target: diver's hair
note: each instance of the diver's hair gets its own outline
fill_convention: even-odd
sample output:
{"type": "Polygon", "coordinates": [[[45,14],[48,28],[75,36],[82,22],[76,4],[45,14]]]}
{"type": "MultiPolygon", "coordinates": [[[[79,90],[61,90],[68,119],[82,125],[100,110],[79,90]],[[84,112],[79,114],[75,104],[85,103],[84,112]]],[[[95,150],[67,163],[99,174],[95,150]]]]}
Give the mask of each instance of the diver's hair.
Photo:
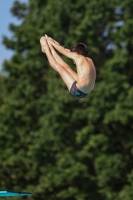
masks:
{"type": "Polygon", "coordinates": [[[86,57],[88,56],[88,50],[87,46],[83,43],[78,43],[76,44],[70,48],[71,53],[72,52],[76,52],[78,54],[82,55],[86,57]]]}

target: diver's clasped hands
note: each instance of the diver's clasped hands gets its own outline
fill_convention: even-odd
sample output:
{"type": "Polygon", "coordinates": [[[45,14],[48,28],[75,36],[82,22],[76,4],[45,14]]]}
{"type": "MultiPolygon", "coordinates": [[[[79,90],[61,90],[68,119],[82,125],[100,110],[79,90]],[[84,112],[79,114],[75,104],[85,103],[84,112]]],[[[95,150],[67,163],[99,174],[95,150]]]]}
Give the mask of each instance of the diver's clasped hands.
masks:
{"type": "Polygon", "coordinates": [[[40,39],[41,49],[44,54],[47,50],[48,49],[50,48],[50,43],[53,47],[55,45],[53,44],[60,45],[59,43],[50,37],[48,37],[45,33],[45,36],[42,36],[40,39]]]}

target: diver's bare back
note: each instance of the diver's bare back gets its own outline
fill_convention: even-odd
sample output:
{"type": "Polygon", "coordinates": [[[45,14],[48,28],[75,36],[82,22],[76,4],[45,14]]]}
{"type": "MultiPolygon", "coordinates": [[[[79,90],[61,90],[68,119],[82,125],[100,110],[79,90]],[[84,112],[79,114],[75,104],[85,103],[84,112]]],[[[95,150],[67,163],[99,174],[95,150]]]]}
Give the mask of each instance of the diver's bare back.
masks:
{"type": "Polygon", "coordinates": [[[96,77],[96,70],[93,62],[89,57],[85,57],[80,55],[79,56],[75,61],[77,68],[77,72],[78,76],[77,80],[77,84],[76,84],[79,89],[83,92],[88,94],[89,93],[90,93],[94,86],[96,77]]]}

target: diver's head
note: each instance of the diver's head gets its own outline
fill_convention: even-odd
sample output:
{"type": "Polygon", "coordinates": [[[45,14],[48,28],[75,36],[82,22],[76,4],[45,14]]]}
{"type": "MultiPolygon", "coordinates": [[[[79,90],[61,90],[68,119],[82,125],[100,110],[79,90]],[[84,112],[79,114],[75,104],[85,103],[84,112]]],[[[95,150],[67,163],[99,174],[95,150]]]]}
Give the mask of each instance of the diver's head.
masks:
{"type": "Polygon", "coordinates": [[[87,46],[83,43],[78,43],[76,44],[70,48],[71,53],[72,52],[75,52],[80,55],[82,55],[86,57],[88,56],[88,50],[87,46]]]}

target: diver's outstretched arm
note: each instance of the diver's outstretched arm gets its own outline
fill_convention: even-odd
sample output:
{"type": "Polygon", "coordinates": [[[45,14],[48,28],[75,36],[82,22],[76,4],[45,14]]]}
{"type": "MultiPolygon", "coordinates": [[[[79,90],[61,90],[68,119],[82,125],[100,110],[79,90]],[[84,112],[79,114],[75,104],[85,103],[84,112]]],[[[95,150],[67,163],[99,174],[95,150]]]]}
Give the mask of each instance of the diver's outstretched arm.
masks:
{"type": "Polygon", "coordinates": [[[77,57],[78,59],[78,57],[77,53],[73,52],[72,53],[69,49],[65,48],[61,45],[59,44],[61,43],[59,43],[51,38],[52,37],[48,37],[49,42],[56,48],[54,49],[56,49],[62,54],[69,58],[73,59],[74,61],[77,57]]]}

